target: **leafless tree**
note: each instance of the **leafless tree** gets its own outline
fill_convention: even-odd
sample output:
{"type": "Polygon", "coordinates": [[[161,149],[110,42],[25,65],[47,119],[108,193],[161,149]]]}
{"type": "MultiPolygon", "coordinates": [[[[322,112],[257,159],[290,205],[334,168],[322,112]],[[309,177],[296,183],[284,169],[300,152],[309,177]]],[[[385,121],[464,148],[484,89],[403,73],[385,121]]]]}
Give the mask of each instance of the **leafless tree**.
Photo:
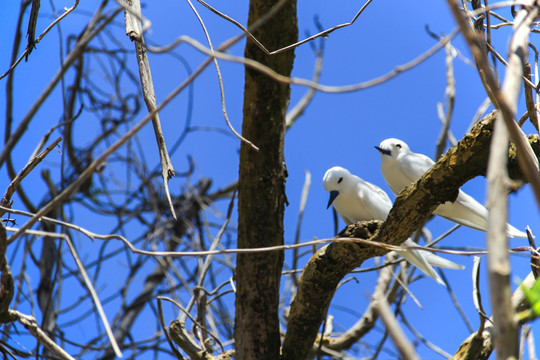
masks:
{"type": "MultiPolygon", "coordinates": [[[[530,306],[519,289],[512,296],[508,268],[508,241],[496,227],[506,223],[507,195],[516,180],[530,184],[540,205],[539,144],[537,135],[527,138],[519,126],[529,120],[538,130],[537,52],[529,41],[530,31],[536,32],[539,7],[534,1],[512,6],[513,20],[502,17],[500,9],[511,5],[447,0],[459,28],[447,36],[436,36],[434,48],[383,76],[353,85],[332,86],[319,83],[325,37],[353,25],[373,3],[369,0],[346,23],[326,28],[317,23],[318,33],[307,37],[298,36],[297,5],[295,0],[249,0],[246,25],[210,3],[187,1],[188,16],[201,24],[204,41],[182,31],[182,20],[177,25],[178,36],[158,44],[148,40],[147,34],[162,18],[149,18],[139,1],[81,4],[76,0],[69,9],[52,0],[45,11],[39,0],[23,0],[20,7],[12,40],[10,66],[1,77],[5,90],[4,146],[0,154],[0,165],[9,176],[0,205],[0,320],[4,323],[0,348],[3,358],[100,359],[124,358],[263,359],[355,358],[361,352],[374,359],[389,350],[392,357],[419,358],[400,327],[407,327],[420,340],[444,357],[452,357],[431,343],[427,334],[416,334],[401,305],[410,294],[407,286],[419,278],[409,276],[408,266],[390,252],[421,228],[437,205],[455,199],[458,188],[473,177],[488,176],[491,225],[487,247],[492,318],[485,314],[478,290],[475,298],[481,324],[454,353],[454,359],[487,359],[496,348],[498,358],[517,358],[520,353],[519,332],[534,316],[519,313],[530,306]],[[303,242],[297,230],[295,241],[284,242],[287,167],[284,156],[285,135],[313,100],[316,92],[345,93],[379,85],[422,63],[439,50],[446,52],[446,104],[438,104],[442,127],[437,149],[441,156],[449,140],[453,145],[419,181],[400,193],[387,220],[351,224],[334,238],[303,242]],[[458,32],[464,35],[487,96],[496,109],[480,119],[459,143],[450,130],[456,96],[453,61],[458,51],[451,43],[458,32]],[[200,133],[231,137],[240,143],[238,177],[227,182],[200,171],[197,157],[183,156],[184,164],[173,166],[172,157],[201,141],[200,133]],[[379,271],[367,308],[351,312],[348,329],[335,329],[329,308],[336,291],[353,271],[379,271]],[[192,125],[194,86],[205,70],[213,74],[222,109],[224,128],[207,129],[192,125]],[[225,70],[228,63],[241,63],[244,71],[242,132],[231,121],[225,91],[228,81],[225,70]],[[307,46],[314,48],[314,73],[311,79],[291,77],[296,49],[307,46]],[[161,56],[174,57],[177,68],[167,70],[174,87],[165,97],[154,75],[161,56]],[[233,28],[236,35],[218,44],[204,19],[233,28]],[[30,84],[19,82],[28,73],[53,68],[52,78],[30,84]],[[495,48],[492,39],[511,26],[509,54],[495,48]],[[298,103],[290,104],[291,84],[305,87],[305,95],[298,103]],[[380,317],[383,330],[370,346],[362,344],[364,337],[375,332],[380,317]],[[364,261],[388,254],[377,268],[366,269],[364,261]],[[171,120],[163,113],[172,104],[184,110],[171,120]],[[519,92],[525,92],[526,114],[518,114],[519,92]],[[60,53],[60,63],[50,64],[44,54],[60,53]],[[163,122],[176,121],[175,133],[164,130],[163,122]],[[292,263],[284,265],[285,251],[292,253],[292,263]],[[243,56],[238,54],[237,43],[245,41],[243,56]],[[177,49],[190,47],[184,56],[177,49]],[[151,121],[153,134],[144,126],[151,121]]],[[[308,173],[297,220],[300,228],[310,182],[308,173]]],[[[531,274],[524,282],[530,286],[536,278],[531,274]]]]}

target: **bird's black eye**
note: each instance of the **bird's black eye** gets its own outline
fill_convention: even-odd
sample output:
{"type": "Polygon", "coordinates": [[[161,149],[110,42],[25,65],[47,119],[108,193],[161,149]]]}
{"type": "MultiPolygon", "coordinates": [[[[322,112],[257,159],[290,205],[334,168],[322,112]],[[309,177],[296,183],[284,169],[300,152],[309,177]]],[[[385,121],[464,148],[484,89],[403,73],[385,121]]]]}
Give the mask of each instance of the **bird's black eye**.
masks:
{"type": "Polygon", "coordinates": [[[401,148],[402,147],[401,144],[396,144],[397,149],[398,148],[401,148]]]}
{"type": "Polygon", "coordinates": [[[343,178],[344,177],[341,177],[339,178],[337,183],[340,184],[342,182],[343,178]]]}

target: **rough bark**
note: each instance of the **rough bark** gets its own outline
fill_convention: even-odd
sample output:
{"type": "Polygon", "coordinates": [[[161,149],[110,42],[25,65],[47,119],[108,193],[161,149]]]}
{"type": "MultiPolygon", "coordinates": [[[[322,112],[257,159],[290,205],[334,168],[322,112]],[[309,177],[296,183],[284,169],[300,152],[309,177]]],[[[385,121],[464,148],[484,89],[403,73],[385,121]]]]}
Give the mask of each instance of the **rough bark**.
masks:
{"type": "MultiPolygon", "coordinates": [[[[286,113],[289,103],[290,89],[288,85],[279,83],[253,70],[246,67],[245,74],[243,136],[259,147],[260,151],[256,151],[246,143],[241,144],[240,159],[238,208],[239,213],[238,236],[238,248],[244,248],[283,245],[283,216],[286,199],[285,194],[286,171],[283,151],[286,113]]],[[[278,316],[280,279],[283,260],[283,252],[255,254],[238,254],[235,278],[237,286],[236,301],[235,337],[236,359],[279,359],[280,339],[278,316]]],[[[296,1],[286,1],[279,11],[255,31],[254,35],[268,48],[273,50],[295,42],[297,37],[296,1]]],[[[267,57],[252,41],[246,40],[245,57],[258,61],[270,67],[282,75],[289,76],[291,72],[294,56],[293,50],[277,55],[267,57]]],[[[276,1],[252,0],[250,4],[248,23],[250,26],[271,9],[276,1]]]]}

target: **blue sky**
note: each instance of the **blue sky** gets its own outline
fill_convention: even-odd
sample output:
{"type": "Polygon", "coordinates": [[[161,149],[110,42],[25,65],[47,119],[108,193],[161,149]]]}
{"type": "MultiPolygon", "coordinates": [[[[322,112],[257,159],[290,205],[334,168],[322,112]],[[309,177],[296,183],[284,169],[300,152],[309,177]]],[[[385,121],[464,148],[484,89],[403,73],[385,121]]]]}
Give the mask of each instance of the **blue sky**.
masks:
{"type": "MultiPolygon", "coordinates": [[[[414,151],[433,157],[441,127],[436,108],[438,102],[445,102],[445,51],[440,51],[425,62],[379,86],[356,92],[337,94],[317,93],[310,105],[286,135],[285,155],[289,176],[287,180],[286,243],[294,241],[301,192],[306,170],[311,173],[312,181],[301,230],[301,241],[331,237],[333,233],[332,212],[326,209],[328,195],[322,187],[322,176],[328,168],[338,165],[383,188],[394,198],[379,170],[380,160],[375,148],[384,138],[395,137],[406,141],[414,151]]],[[[424,0],[412,2],[392,1],[373,1],[353,25],[331,33],[327,39],[317,39],[314,43],[324,42],[324,62],[320,83],[327,85],[346,85],[364,82],[392,71],[396,66],[409,62],[437,43],[425,30],[426,25],[438,35],[449,34],[456,27],[445,2],[424,0]]],[[[172,156],[176,172],[184,172],[188,166],[187,156],[192,156],[196,164],[196,177],[212,177],[215,189],[229,184],[237,179],[239,142],[227,129],[221,110],[219,90],[215,70],[211,65],[194,81],[191,123],[198,130],[191,133],[172,156]]],[[[429,279],[424,279],[411,285],[411,289],[423,305],[421,310],[409,299],[404,307],[409,321],[431,341],[452,354],[469,332],[460,322],[444,287],[429,279]],[[447,324],[457,324],[449,334],[447,324]]],[[[16,75],[15,123],[17,123],[55,72],[59,63],[58,30],[52,30],[39,45],[29,60],[19,65],[16,75]]],[[[187,35],[205,44],[204,34],[186,3],[148,2],[142,12],[153,24],[145,37],[148,44],[165,45],[182,35],[187,35]]],[[[475,69],[458,57],[454,61],[456,84],[456,101],[451,130],[458,139],[462,138],[486,96],[475,69]]],[[[325,29],[349,21],[363,4],[353,1],[329,2],[315,0],[298,4],[300,38],[318,31],[314,23],[315,16],[325,29]]],[[[349,282],[339,289],[329,311],[336,317],[336,328],[349,325],[356,320],[340,308],[346,306],[362,313],[374,284],[376,274],[355,274],[356,281],[349,282]]],[[[44,132],[59,122],[62,114],[60,93],[57,89],[32,121],[30,130],[16,147],[16,167],[24,165],[44,132]]],[[[158,104],[186,77],[186,70],[179,58],[166,54],[149,54],[158,104]]],[[[241,65],[221,61],[227,108],[233,127],[241,129],[243,90],[243,69],[241,65]]],[[[479,323],[472,301],[471,267],[472,257],[448,257],[467,266],[465,271],[445,271],[451,286],[475,328],[479,323]]],[[[160,113],[167,144],[172,146],[186,122],[189,94],[185,90],[160,113]]],[[[522,230],[527,224],[535,231],[538,215],[530,189],[526,186],[510,198],[510,222],[522,230]]],[[[3,73],[8,67],[15,20],[19,4],[13,1],[0,3],[0,18],[3,30],[0,34],[0,45],[5,49],[0,64],[3,73]]],[[[236,27],[196,4],[215,45],[239,33],[236,27]]],[[[442,242],[441,246],[485,248],[485,234],[462,227],[442,242]]],[[[297,48],[293,77],[312,78],[315,56],[308,43],[297,48]]],[[[93,9],[94,3],[82,2],[77,10],[61,23],[63,36],[82,27],[93,9]]],[[[147,125],[140,134],[146,159],[152,167],[159,163],[151,127],[147,125]]],[[[247,1],[211,4],[242,23],[246,23],[247,1]]],[[[75,223],[101,233],[110,231],[106,219],[94,220],[84,212],[75,216],[75,223]]],[[[175,48],[175,53],[195,68],[206,58],[187,44],[175,48]]],[[[38,171],[26,180],[36,202],[47,193],[38,171]]],[[[464,186],[465,190],[481,202],[485,200],[486,184],[484,179],[475,179],[464,186]]],[[[83,145],[87,135],[100,132],[96,119],[88,116],[76,136],[83,145]]],[[[527,257],[513,256],[513,279],[525,278],[529,271],[527,257]]],[[[112,30],[120,46],[132,50],[132,45],[124,34],[123,17],[119,16],[112,30]]],[[[426,225],[435,238],[454,225],[445,219],[434,219],[426,225]]],[[[504,56],[509,33],[509,27],[494,32],[494,45],[504,56]]],[[[52,20],[50,3],[42,3],[37,33],[41,32],[52,20]]],[[[53,152],[41,166],[50,169],[57,180],[61,154],[53,152]]],[[[306,93],[306,87],[292,86],[291,106],[306,93]]],[[[466,58],[472,57],[459,35],[452,43],[466,58]]],[[[173,178],[170,183],[172,193],[177,195],[184,184],[184,178],[173,178]]],[[[5,79],[0,81],[0,112],[5,113],[5,79]]],[[[424,358],[435,358],[436,354],[421,344],[417,350],[424,358]]],[[[5,189],[9,183],[4,165],[0,178],[0,189],[5,189]]],[[[484,307],[489,309],[485,270],[483,280],[484,307]]],[[[228,50],[232,54],[243,55],[243,41],[228,50]]],[[[81,247],[92,257],[92,244],[82,241],[81,247]]],[[[526,246],[525,241],[512,239],[511,246],[526,246]]],[[[97,62],[94,67],[96,79],[103,77],[97,62]]],[[[59,10],[71,3],[63,2],[54,4],[59,10]]],[[[511,17],[508,8],[499,11],[503,16],[511,17]]],[[[533,126],[525,125],[524,132],[533,133],[533,126]]],[[[103,283],[103,287],[114,291],[114,285],[103,283]]],[[[525,112],[522,100],[517,114],[525,112]]],[[[113,165],[107,171],[122,172],[113,165]]],[[[130,68],[137,72],[132,58],[130,68]]],[[[16,199],[14,209],[22,206],[16,199]]],[[[220,207],[224,211],[227,205],[225,201],[220,207]]]]}

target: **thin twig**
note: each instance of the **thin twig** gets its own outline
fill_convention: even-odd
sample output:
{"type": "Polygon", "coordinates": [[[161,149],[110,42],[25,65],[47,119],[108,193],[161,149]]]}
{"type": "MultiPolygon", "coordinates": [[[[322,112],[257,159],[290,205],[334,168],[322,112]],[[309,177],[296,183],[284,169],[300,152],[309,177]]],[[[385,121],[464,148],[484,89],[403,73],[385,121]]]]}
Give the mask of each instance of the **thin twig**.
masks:
{"type": "MultiPolygon", "coordinates": [[[[228,226],[232,213],[236,196],[236,189],[231,198],[228,209],[226,217],[224,222],[211,244],[209,251],[214,251],[218,246],[224,233],[228,226]]],[[[210,254],[205,260],[203,264],[199,273],[199,278],[196,287],[202,287],[206,276],[210,268],[211,263],[213,259],[213,254],[210,254]]],[[[186,307],[187,311],[190,311],[195,301],[196,296],[192,296],[190,301],[186,307]]],[[[185,317],[181,316],[179,320],[183,323],[185,321],[185,317]]]]}
{"type": "MultiPolygon", "coordinates": [[[[58,23],[77,8],[80,0],[75,0],[74,5],[70,8],[64,8],[65,12],[51,23],[34,42],[34,46],[41,41],[46,34],[58,23]]],[[[15,68],[22,60],[25,57],[32,51],[32,48],[27,47],[25,50],[17,60],[4,74],[0,76],[0,80],[6,76],[15,69],[15,68]]]]}
{"type": "Polygon", "coordinates": [[[524,67],[524,76],[528,81],[524,81],[524,90],[525,100],[526,106],[530,121],[536,129],[537,133],[540,131],[540,127],[538,121],[538,116],[535,102],[534,101],[533,91],[535,91],[535,87],[530,86],[531,74],[531,66],[528,62],[524,67]]]}
{"type": "MultiPolygon", "coordinates": [[[[311,184],[311,174],[307,169],[305,172],[305,179],[304,184],[301,195],[297,224],[294,243],[297,244],[300,242],[300,233],[304,211],[311,184]]],[[[297,250],[293,250],[293,259],[292,268],[296,268],[298,263],[298,254],[297,250]]],[[[298,279],[295,273],[292,277],[293,283],[297,286],[298,284],[298,279]]]]}
{"type": "Polygon", "coordinates": [[[210,56],[229,61],[243,64],[263,73],[277,81],[288,84],[294,84],[309,87],[319,91],[331,93],[342,93],[363,90],[383,83],[395,77],[401,73],[411,69],[423,62],[432,56],[449,42],[460,31],[456,28],[454,31],[431,48],[416,58],[402,65],[397,66],[391,71],[386,74],[368,81],[357,84],[342,86],[332,86],[322,85],[310,80],[299,78],[283,76],[272,69],[254,60],[228,54],[220,51],[221,47],[214,51],[212,51],[197,41],[187,36],[181,36],[167,46],[158,48],[154,47],[148,47],[148,51],[159,53],[167,52],[171,49],[183,43],[187,43],[203,53],[210,56]]]}
{"type": "Polygon", "coordinates": [[[448,280],[447,280],[444,270],[443,272],[441,268],[439,268],[439,273],[441,277],[446,285],[446,290],[455,308],[459,314],[468,330],[471,332],[473,331],[473,328],[469,321],[467,317],[467,315],[460,304],[458,298],[453,290],[452,286],[448,280]]]}
{"type": "MultiPolygon", "coordinates": [[[[37,155],[28,162],[25,166],[17,175],[10,184],[7,189],[0,202],[0,206],[9,207],[10,200],[12,196],[22,181],[43,159],[59,144],[62,139],[63,138],[59,137],[45,149],[41,153],[37,155]]],[[[0,212],[0,217],[4,215],[6,211],[2,209],[0,212]]]]}
{"type": "MultiPolygon", "coordinates": [[[[258,147],[256,146],[250,141],[246,139],[236,131],[229,119],[225,99],[225,92],[220,68],[216,57],[212,57],[216,70],[220,90],[222,110],[226,123],[229,128],[237,138],[244,142],[250,146],[254,149],[258,151],[258,147]]],[[[202,27],[210,49],[213,54],[214,48],[210,37],[205,25],[202,19],[198,13],[190,0],[186,0],[197,18],[202,27]]]]}
{"type": "Polygon", "coordinates": [[[122,353],[111,330],[110,326],[100,301],[98,296],[96,292],[93,287],[92,282],[88,276],[85,269],[69,236],[63,234],[66,242],[75,261],[81,275],[91,296],[99,314],[112,347],[117,357],[122,357],[122,353]]]}
{"type": "Polygon", "coordinates": [[[168,343],[171,350],[173,352],[177,359],[182,360],[184,359],[177,349],[174,345],[172,341],[164,321],[162,305],[162,299],[158,297],[157,300],[158,311],[158,315],[159,321],[168,343]]]}
{"type": "MultiPolygon", "coordinates": [[[[121,241],[135,254],[166,257],[199,257],[203,256],[245,253],[269,252],[285,250],[337,242],[353,242],[383,248],[390,251],[407,249],[425,251],[436,253],[467,256],[480,255],[485,255],[488,251],[475,251],[435,249],[418,246],[396,246],[385,243],[377,242],[359,238],[342,238],[338,237],[309,241],[298,244],[283,245],[266,247],[252,248],[238,248],[218,250],[196,251],[151,251],[138,249],[129,241],[122,236],[117,234],[105,235],[100,235],[96,234],[77,226],[69,224],[69,227],[77,230],[83,233],[91,239],[108,240],[116,239],[121,241]]],[[[33,230],[26,230],[26,233],[41,236],[47,236],[59,238],[63,238],[66,234],[52,232],[33,230]]],[[[530,247],[517,247],[509,250],[509,252],[526,252],[530,250],[530,247]]],[[[6,227],[6,231],[18,233],[21,229],[10,227],[6,227]]]]}
{"type": "Polygon", "coordinates": [[[473,286],[473,302],[478,313],[480,318],[480,326],[476,333],[481,334],[484,329],[484,325],[485,321],[489,320],[489,318],[483,309],[480,288],[480,268],[481,258],[475,255],[473,262],[472,280],[473,286]]]}
{"type": "MultiPolygon", "coordinates": [[[[356,323],[337,337],[328,342],[327,347],[333,350],[341,351],[350,347],[359,340],[374,327],[379,315],[375,310],[373,302],[376,297],[382,296],[386,296],[389,302],[394,302],[397,294],[398,282],[391,282],[394,277],[394,271],[395,266],[385,267],[380,273],[370,302],[363,314],[356,323]]],[[[397,253],[389,253],[385,262],[385,265],[394,263],[398,256],[397,253]]]]}
{"type": "Polygon", "coordinates": [[[229,21],[241,29],[263,52],[268,55],[272,55],[287,51],[298,46],[307,42],[315,39],[319,37],[327,37],[331,33],[336,30],[352,25],[363,12],[367,7],[373,0],[368,0],[353,17],[352,20],[347,23],[342,24],[334,26],[331,28],[320,32],[316,34],[298,42],[276,50],[274,51],[269,51],[251,32],[252,29],[246,29],[242,24],[226,15],[224,13],[220,12],[205,2],[201,0],[196,0],[201,4],[217,15],[229,21]]]}
{"type": "Polygon", "coordinates": [[[411,325],[405,316],[404,312],[400,310],[399,312],[400,318],[403,323],[422,343],[435,352],[443,357],[447,359],[451,357],[451,355],[445,351],[428,340],[427,340],[425,336],[424,336],[411,325]]]}
{"type": "MultiPolygon", "coordinates": [[[[495,50],[491,44],[487,43],[487,48],[501,63],[507,67],[508,67],[508,62],[495,50]]],[[[530,79],[528,79],[524,74],[523,76],[523,80],[527,85],[533,87],[531,88],[535,89],[535,86],[530,79]]],[[[496,74],[495,71],[494,74],[496,74]]]]}
{"type": "Polygon", "coordinates": [[[167,297],[162,296],[158,296],[157,298],[163,300],[168,301],[174,304],[175,305],[186,314],[189,319],[198,327],[209,335],[218,343],[221,348],[222,353],[223,352],[225,351],[223,346],[218,337],[213,334],[209,331],[201,324],[188,313],[179,303],[172,299],[167,297]]]}
{"type": "Polygon", "coordinates": [[[540,274],[540,257],[539,250],[536,245],[531,229],[530,229],[528,225],[526,228],[526,232],[530,247],[531,247],[531,261],[530,259],[531,270],[535,277],[536,278],[538,278],[540,274]]]}
{"type": "Polygon", "coordinates": [[[447,102],[447,109],[446,114],[443,115],[443,104],[439,102],[437,107],[440,119],[443,124],[437,143],[435,159],[438,159],[443,153],[446,147],[446,141],[450,136],[450,127],[455,101],[455,81],[453,65],[453,47],[449,41],[445,46],[445,51],[446,55],[445,59],[446,67],[446,76],[447,86],[445,91],[445,95],[447,102]]]}
{"type": "MultiPolygon", "coordinates": [[[[287,114],[286,117],[286,126],[287,130],[291,128],[299,117],[301,116],[307,107],[311,102],[314,96],[316,91],[312,88],[308,88],[305,94],[287,114]]],[[[323,62],[322,57],[322,50],[318,50],[315,65],[313,77],[313,82],[318,83],[321,75],[323,62]]]]}

